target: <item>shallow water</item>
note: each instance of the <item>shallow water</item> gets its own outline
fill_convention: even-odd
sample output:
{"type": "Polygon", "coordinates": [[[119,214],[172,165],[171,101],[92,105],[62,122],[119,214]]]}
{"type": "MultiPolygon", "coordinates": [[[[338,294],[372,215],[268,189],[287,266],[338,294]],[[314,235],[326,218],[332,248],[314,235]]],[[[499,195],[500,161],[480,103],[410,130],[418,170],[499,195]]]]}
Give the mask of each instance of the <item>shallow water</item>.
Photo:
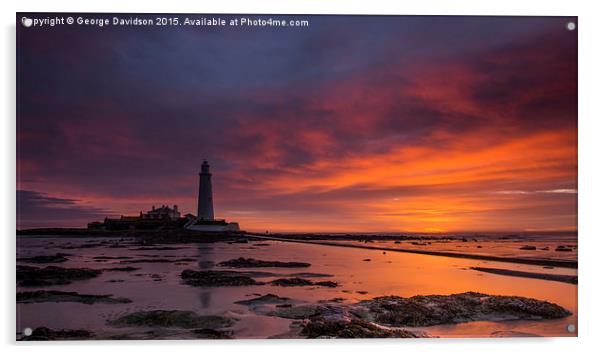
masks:
{"type": "MultiPolygon", "coordinates": [[[[462,237],[454,240],[439,239],[419,240],[408,240],[398,241],[380,240],[370,241],[367,245],[372,246],[385,247],[393,249],[402,249],[428,251],[449,252],[463,254],[471,254],[511,258],[551,260],[578,261],[577,235],[524,235],[508,237],[504,237],[489,235],[466,236],[463,242],[462,237]],[[529,249],[520,249],[526,246],[531,246],[536,248],[535,250],[529,249]],[[556,251],[559,246],[569,251],[556,251]]],[[[362,245],[367,243],[361,241],[337,240],[327,242],[362,245]]]]}
{"type": "MultiPolygon", "coordinates": [[[[59,286],[42,287],[64,291],[76,291],[83,294],[112,294],[116,297],[126,297],[134,302],[126,304],[105,304],[53,303],[17,304],[17,330],[45,326],[50,328],[87,329],[102,337],[123,333],[143,335],[148,328],[115,328],[106,324],[107,320],[135,311],[156,309],[171,310],[191,310],[201,314],[219,314],[239,319],[231,329],[236,338],[292,337],[295,330],[295,321],[271,316],[258,315],[248,307],[233,302],[271,293],[291,298],[300,303],[313,303],[338,297],[349,303],[384,295],[412,296],[416,295],[447,294],[475,291],[489,294],[525,296],[557,303],[574,314],[562,320],[530,321],[479,322],[421,328],[428,333],[443,337],[467,336],[478,337],[511,335],[574,336],[566,330],[569,324],[577,325],[577,286],[559,282],[488,274],[469,269],[476,266],[536,272],[576,275],[578,270],[564,268],[544,269],[540,266],[526,265],[350,248],[262,240],[257,242],[168,245],[182,248],[175,250],[133,250],[141,246],[129,246],[125,248],[111,248],[105,247],[64,249],[65,245],[95,244],[101,241],[97,238],[45,238],[19,237],[18,242],[18,257],[64,253],[70,253],[68,262],[53,264],[62,267],[84,267],[100,269],[120,266],[134,266],[142,269],[132,272],[104,272],[96,278],[59,286]],[[333,277],[312,280],[331,280],[340,284],[337,288],[314,287],[278,287],[270,285],[235,287],[192,287],[182,283],[179,274],[184,269],[208,269],[208,262],[216,263],[238,257],[251,257],[264,260],[295,261],[312,263],[310,268],[254,268],[248,270],[269,272],[284,275],[300,272],[325,273],[333,277]],[[197,261],[184,264],[166,263],[147,263],[123,264],[119,260],[97,261],[96,256],[147,258],[193,258],[197,261]]],[[[182,330],[165,330],[161,338],[190,338],[189,332],[182,330]]],[[[29,291],[43,288],[18,288],[17,291],[29,291]]],[[[256,280],[269,281],[276,277],[267,277],[256,280]]]]}

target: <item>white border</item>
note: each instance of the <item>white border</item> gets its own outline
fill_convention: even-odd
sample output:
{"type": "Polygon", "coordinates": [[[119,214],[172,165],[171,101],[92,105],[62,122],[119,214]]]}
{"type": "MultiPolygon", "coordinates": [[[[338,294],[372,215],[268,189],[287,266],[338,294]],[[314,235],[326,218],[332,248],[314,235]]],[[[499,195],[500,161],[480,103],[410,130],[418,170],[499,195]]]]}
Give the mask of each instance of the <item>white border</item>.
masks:
{"type": "Polygon", "coordinates": [[[3,0],[0,15],[2,23],[2,51],[0,56],[3,82],[0,86],[3,116],[0,130],[3,134],[1,159],[2,173],[0,216],[3,231],[0,237],[3,241],[4,275],[0,290],[2,315],[0,335],[3,348],[11,352],[52,353],[104,353],[110,349],[143,351],[150,354],[163,352],[173,345],[179,353],[243,351],[245,353],[298,353],[336,351],[347,353],[359,353],[383,351],[419,351],[423,353],[508,353],[516,350],[571,354],[576,351],[597,351],[601,317],[600,292],[600,258],[602,234],[599,227],[602,175],[600,166],[601,136],[600,91],[602,52],[600,30],[601,12],[595,1],[546,0],[542,1],[510,0],[485,1],[469,0],[428,0],[415,1],[371,0],[362,1],[312,0],[291,1],[263,0],[224,0],[220,1],[186,0],[159,1],[147,0],[106,0],[102,1],[62,0],[22,0],[15,4],[3,0]],[[240,340],[229,342],[174,341],[102,342],[27,344],[14,342],[15,324],[14,312],[15,202],[15,15],[16,11],[27,12],[141,12],[238,13],[342,14],[491,15],[546,15],[579,16],[579,249],[580,275],[579,294],[579,338],[537,339],[495,339],[381,340],[294,341],[290,340],[240,340]]]}

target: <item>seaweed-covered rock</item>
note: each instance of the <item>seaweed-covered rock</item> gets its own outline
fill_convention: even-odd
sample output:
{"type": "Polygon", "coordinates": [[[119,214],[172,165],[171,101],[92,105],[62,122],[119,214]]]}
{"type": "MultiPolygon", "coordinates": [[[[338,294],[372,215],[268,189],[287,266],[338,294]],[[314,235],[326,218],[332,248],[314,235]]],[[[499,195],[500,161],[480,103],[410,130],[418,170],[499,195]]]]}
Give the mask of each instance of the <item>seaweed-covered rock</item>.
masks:
{"type": "Polygon", "coordinates": [[[179,250],[186,249],[186,247],[176,247],[162,246],[159,246],[155,247],[146,247],[132,248],[129,250],[136,251],[152,251],[150,250],[156,251],[175,250],[179,250]]]}
{"type": "Polygon", "coordinates": [[[300,272],[298,273],[286,274],[286,276],[295,277],[314,278],[322,278],[333,277],[333,275],[331,274],[320,273],[306,272],[300,272]]]}
{"type": "Polygon", "coordinates": [[[349,308],[342,306],[324,305],[316,308],[314,313],[309,317],[309,321],[305,324],[301,333],[309,338],[414,338],[419,336],[411,331],[400,329],[392,329],[376,325],[365,320],[353,313],[349,311],[349,308]]]}
{"type": "Polygon", "coordinates": [[[63,253],[58,253],[54,255],[42,255],[31,257],[18,258],[18,261],[20,261],[28,263],[61,263],[69,260],[64,256],[68,255],[63,253]]]}
{"type": "Polygon", "coordinates": [[[69,284],[73,281],[93,278],[101,274],[100,270],[85,268],[64,268],[53,266],[48,266],[44,268],[18,265],[16,271],[16,275],[17,285],[24,286],[39,286],[60,285],[69,284]]]}
{"type": "Polygon", "coordinates": [[[123,260],[118,263],[122,264],[126,264],[145,263],[162,263],[193,262],[197,260],[198,259],[192,258],[182,258],[178,259],[160,258],[150,258],[148,259],[135,259],[123,260]]]}
{"type": "Polygon", "coordinates": [[[309,280],[301,278],[280,278],[274,280],[270,282],[272,285],[288,287],[291,286],[306,286],[313,285],[313,282],[309,280]]]}
{"type": "Polygon", "coordinates": [[[334,301],[315,304],[306,304],[284,308],[277,308],[264,314],[285,318],[305,321],[301,334],[311,338],[355,338],[422,337],[426,334],[408,330],[407,327],[418,327],[474,321],[495,321],[520,319],[529,320],[553,319],[569,316],[570,312],[557,305],[548,302],[516,296],[494,296],[472,292],[462,294],[418,296],[407,298],[393,296],[379,297],[354,304],[346,304],[334,301]]]}
{"type": "Polygon", "coordinates": [[[118,267],[106,268],[102,269],[102,271],[119,272],[129,272],[139,270],[140,268],[128,266],[126,267],[118,267]]]}
{"type": "Polygon", "coordinates": [[[276,279],[270,282],[270,284],[277,286],[291,287],[292,286],[308,286],[312,285],[319,286],[332,287],[336,287],[339,285],[335,282],[329,281],[324,281],[314,282],[310,280],[294,277],[296,278],[282,278],[276,279]]]}
{"type": "Polygon", "coordinates": [[[291,268],[304,267],[308,267],[312,264],[300,262],[291,262],[271,261],[257,260],[259,259],[239,257],[239,258],[230,260],[218,263],[220,266],[224,266],[236,268],[246,268],[269,267],[280,267],[291,268]]]}
{"type": "Polygon", "coordinates": [[[568,317],[571,313],[558,305],[547,302],[524,297],[488,295],[474,292],[467,292],[462,294],[444,295],[416,296],[408,298],[394,296],[378,297],[374,299],[360,302],[359,305],[368,309],[372,319],[377,323],[390,326],[426,326],[474,321],[522,319],[528,320],[549,319],[568,317]]]}
{"type": "Polygon", "coordinates": [[[192,311],[170,310],[154,310],[152,311],[141,311],[127,314],[116,319],[108,321],[108,324],[115,326],[155,327],[173,327],[191,329],[218,329],[230,326],[234,323],[233,319],[226,317],[214,315],[201,316],[192,311]]]}
{"type": "Polygon", "coordinates": [[[115,304],[120,303],[130,303],[132,300],[125,298],[113,298],[112,295],[96,295],[80,294],[76,292],[67,292],[51,290],[38,290],[40,291],[26,292],[18,292],[16,296],[17,303],[28,303],[51,302],[77,302],[86,304],[103,303],[115,304]]]}
{"type": "Polygon", "coordinates": [[[272,316],[290,319],[297,319],[295,320],[303,319],[307,319],[312,316],[316,314],[318,309],[318,305],[312,304],[306,304],[302,305],[287,307],[279,307],[275,310],[266,313],[267,315],[272,316]]]}
{"type": "Polygon", "coordinates": [[[305,325],[301,333],[309,338],[416,338],[420,336],[410,331],[398,329],[387,329],[359,319],[355,318],[348,321],[325,321],[321,319],[316,319],[309,322],[305,325]]]}
{"type": "Polygon", "coordinates": [[[55,330],[45,327],[39,327],[34,329],[31,335],[23,337],[22,340],[29,341],[38,341],[61,340],[77,340],[88,339],[92,338],[94,334],[87,330],[73,330],[67,329],[55,330]]]}
{"type": "Polygon", "coordinates": [[[196,338],[203,339],[233,339],[233,338],[232,334],[228,332],[215,330],[215,329],[204,328],[202,329],[198,329],[192,330],[192,332],[196,338]]]}
{"type": "Polygon", "coordinates": [[[193,286],[240,286],[257,285],[261,284],[256,281],[252,278],[248,276],[239,274],[238,272],[228,271],[196,271],[188,269],[181,272],[181,277],[186,284],[193,286]]]}
{"type": "Polygon", "coordinates": [[[331,281],[320,281],[318,282],[314,282],[313,285],[328,287],[333,287],[333,288],[338,286],[338,283],[331,281]]]}
{"type": "Polygon", "coordinates": [[[238,301],[234,302],[237,304],[252,306],[267,304],[280,304],[287,303],[292,299],[285,297],[281,297],[270,293],[265,295],[251,299],[238,301]]]}

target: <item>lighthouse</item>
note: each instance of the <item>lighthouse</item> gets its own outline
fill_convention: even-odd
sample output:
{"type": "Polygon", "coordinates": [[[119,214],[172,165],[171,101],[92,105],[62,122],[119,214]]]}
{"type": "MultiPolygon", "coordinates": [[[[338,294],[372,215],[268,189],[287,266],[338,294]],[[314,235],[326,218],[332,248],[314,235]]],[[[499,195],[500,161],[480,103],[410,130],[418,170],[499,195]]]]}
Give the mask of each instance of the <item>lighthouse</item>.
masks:
{"type": "Polygon", "coordinates": [[[201,166],[201,170],[199,174],[198,205],[197,214],[197,218],[192,218],[183,226],[187,229],[190,230],[206,232],[236,232],[240,231],[238,222],[228,222],[224,219],[215,219],[213,206],[212,183],[211,179],[210,166],[208,162],[204,160],[201,166]]]}
{"type": "Polygon", "coordinates": [[[201,167],[201,171],[199,174],[199,180],[198,203],[197,215],[198,219],[203,220],[214,220],[213,198],[212,193],[212,186],[210,168],[208,161],[204,160],[201,167]]]}

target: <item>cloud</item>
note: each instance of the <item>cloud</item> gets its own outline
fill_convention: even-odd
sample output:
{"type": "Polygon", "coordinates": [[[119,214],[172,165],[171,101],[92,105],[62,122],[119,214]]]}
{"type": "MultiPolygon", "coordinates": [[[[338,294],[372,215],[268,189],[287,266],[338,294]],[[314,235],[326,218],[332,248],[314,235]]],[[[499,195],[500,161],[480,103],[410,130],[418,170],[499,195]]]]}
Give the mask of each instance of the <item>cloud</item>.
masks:
{"type": "Polygon", "coordinates": [[[514,195],[539,194],[537,193],[559,194],[576,194],[578,193],[576,189],[554,189],[550,190],[537,190],[533,191],[519,190],[507,190],[492,192],[497,194],[514,195]]]}
{"type": "Polygon", "coordinates": [[[535,18],[310,16],[311,27],[303,30],[208,30],[148,29],[136,31],[57,28],[52,31],[20,32],[18,47],[18,104],[17,155],[19,188],[43,195],[78,196],[53,205],[39,196],[22,213],[29,221],[80,222],[107,209],[123,214],[137,213],[153,204],[176,203],[184,210],[195,212],[198,168],[203,158],[209,158],[213,168],[216,211],[222,217],[235,216],[246,228],[257,229],[275,225],[282,229],[333,227],[353,230],[381,228],[395,229],[495,227],[534,228],[571,225],[560,217],[576,204],[568,191],[576,190],[577,143],[576,34],[565,30],[566,18],[535,18]],[[393,215],[409,215],[423,210],[449,216],[422,220],[394,219],[393,215]],[[509,209],[522,207],[521,193],[532,205],[527,216],[508,218],[509,209]],[[85,209],[92,205],[103,210],[85,209]]]}
{"type": "Polygon", "coordinates": [[[18,229],[23,228],[57,226],[81,226],[87,222],[102,219],[107,216],[116,214],[104,209],[92,206],[86,205],[79,200],[50,196],[44,193],[26,190],[17,190],[17,225],[18,229]]]}

